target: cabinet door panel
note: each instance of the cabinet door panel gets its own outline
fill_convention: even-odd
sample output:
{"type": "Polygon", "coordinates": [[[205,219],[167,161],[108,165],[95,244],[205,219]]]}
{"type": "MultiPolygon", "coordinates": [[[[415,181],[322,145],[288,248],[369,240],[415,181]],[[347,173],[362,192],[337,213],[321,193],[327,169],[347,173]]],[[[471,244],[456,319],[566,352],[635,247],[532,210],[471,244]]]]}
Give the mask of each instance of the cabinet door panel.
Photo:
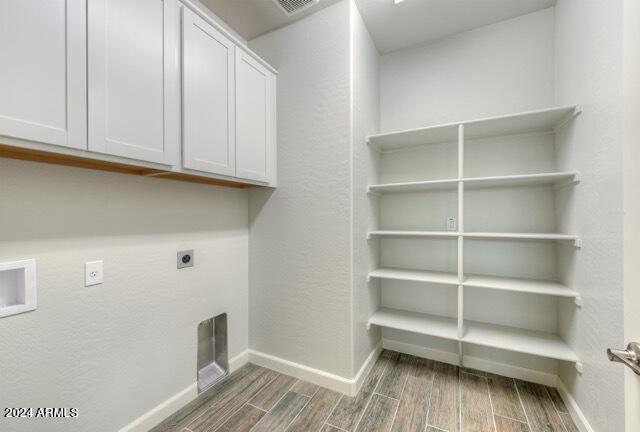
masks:
{"type": "Polygon", "coordinates": [[[174,0],[89,0],[88,13],[89,55],[89,150],[157,163],[174,164],[177,152],[177,118],[172,118],[172,106],[177,103],[175,38],[177,5],[174,0]]]}
{"type": "Polygon", "coordinates": [[[236,60],[236,164],[238,177],[257,181],[266,182],[270,181],[274,148],[274,108],[275,76],[260,64],[241,50],[237,48],[236,60]]]}
{"type": "Polygon", "coordinates": [[[234,45],[230,40],[188,9],[184,9],[183,15],[183,135],[184,167],[205,172],[234,176],[235,172],[234,87],[234,45]]]}
{"type": "Polygon", "coordinates": [[[86,27],[85,22],[86,0],[26,0],[16,1],[6,0],[0,2],[0,56],[2,63],[0,74],[0,135],[51,144],[76,148],[86,148],[86,27]]]}

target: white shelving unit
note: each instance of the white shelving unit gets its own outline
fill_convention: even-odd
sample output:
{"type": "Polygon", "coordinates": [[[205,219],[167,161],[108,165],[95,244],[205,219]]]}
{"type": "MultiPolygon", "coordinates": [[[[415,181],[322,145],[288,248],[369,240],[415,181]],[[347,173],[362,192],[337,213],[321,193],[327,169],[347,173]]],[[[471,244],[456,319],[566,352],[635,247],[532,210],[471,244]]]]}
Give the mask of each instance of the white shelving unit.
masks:
{"type": "Polygon", "coordinates": [[[465,176],[465,142],[482,139],[515,135],[552,133],[581,113],[578,106],[566,106],[395,132],[369,136],[368,143],[371,149],[382,154],[408,150],[419,150],[425,146],[444,143],[457,143],[457,175],[438,179],[429,179],[426,172],[424,180],[381,183],[368,185],[367,193],[381,197],[393,194],[424,192],[427,197],[431,192],[457,194],[457,226],[455,231],[402,229],[373,229],[368,232],[367,239],[437,239],[457,241],[457,271],[438,271],[407,269],[383,266],[370,272],[367,279],[406,281],[424,284],[425,291],[433,284],[457,287],[458,308],[456,318],[383,307],[371,316],[368,324],[411,333],[436,337],[458,342],[461,365],[463,344],[471,344],[522,353],[579,364],[579,358],[558,335],[546,332],[465,319],[464,290],[492,290],[572,299],[580,306],[579,293],[557,281],[552,280],[469,273],[465,272],[464,255],[464,241],[558,242],[579,248],[581,244],[578,236],[571,233],[547,232],[486,232],[465,230],[465,192],[495,188],[551,186],[557,189],[578,184],[580,180],[579,173],[574,171],[556,171],[488,176],[465,176]]]}

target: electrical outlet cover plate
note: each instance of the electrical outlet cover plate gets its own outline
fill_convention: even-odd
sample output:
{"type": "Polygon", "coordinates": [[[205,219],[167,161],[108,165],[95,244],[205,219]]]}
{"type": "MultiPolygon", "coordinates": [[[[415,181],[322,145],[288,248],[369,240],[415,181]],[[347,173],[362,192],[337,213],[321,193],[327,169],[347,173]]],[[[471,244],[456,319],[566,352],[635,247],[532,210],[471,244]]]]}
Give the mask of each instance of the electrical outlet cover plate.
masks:
{"type": "Polygon", "coordinates": [[[86,262],[85,267],[85,287],[101,284],[103,283],[103,261],[101,260],[96,261],[86,262]]]}
{"type": "Polygon", "coordinates": [[[177,254],[177,268],[180,269],[194,266],[194,250],[186,250],[184,251],[179,251],[177,254]]]}

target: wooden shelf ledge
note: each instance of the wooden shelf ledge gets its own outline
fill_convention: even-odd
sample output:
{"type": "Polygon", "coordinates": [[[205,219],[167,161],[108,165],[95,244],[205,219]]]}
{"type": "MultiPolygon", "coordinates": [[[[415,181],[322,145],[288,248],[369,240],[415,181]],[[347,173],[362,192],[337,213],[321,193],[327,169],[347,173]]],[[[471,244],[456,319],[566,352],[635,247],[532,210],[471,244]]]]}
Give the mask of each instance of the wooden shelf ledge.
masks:
{"type": "Polygon", "coordinates": [[[105,161],[78,156],[55,153],[31,149],[26,149],[0,144],[0,157],[4,158],[51,164],[119,173],[139,176],[152,177],[186,182],[221,186],[240,189],[258,187],[257,185],[247,183],[231,181],[183,173],[142,167],[116,162],[105,161]]]}

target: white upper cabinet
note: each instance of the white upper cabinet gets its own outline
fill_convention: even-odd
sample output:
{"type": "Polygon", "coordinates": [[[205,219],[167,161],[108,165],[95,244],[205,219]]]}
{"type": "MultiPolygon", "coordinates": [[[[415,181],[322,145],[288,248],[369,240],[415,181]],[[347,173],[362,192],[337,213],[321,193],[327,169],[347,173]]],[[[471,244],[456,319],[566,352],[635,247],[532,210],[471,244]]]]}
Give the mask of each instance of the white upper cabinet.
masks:
{"type": "Polygon", "coordinates": [[[183,88],[183,167],[210,173],[232,176],[236,174],[235,158],[234,97],[234,43],[213,27],[187,8],[183,8],[183,88]]]}
{"type": "Polygon", "coordinates": [[[236,53],[236,177],[275,184],[275,75],[241,49],[237,48],[236,53]]]}
{"type": "Polygon", "coordinates": [[[182,174],[181,178],[205,177],[272,186],[276,186],[276,72],[211,19],[210,13],[190,1],[170,0],[0,0],[0,145],[129,165],[182,174]]]}
{"type": "Polygon", "coordinates": [[[179,113],[177,77],[178,73],[177,36],[177,0],[89,0],[87,17],[88,29],[88,71],[89,149],[96,152],[170,165],[177,162],[179,113]]]}
{"type": "Polygon", "coordinates": [[[82,149],[86,148],[86,51],[85,0],[1,0],[0,5],[0,57],[2,61],[0,68],[0,136],[82,149]]]}

